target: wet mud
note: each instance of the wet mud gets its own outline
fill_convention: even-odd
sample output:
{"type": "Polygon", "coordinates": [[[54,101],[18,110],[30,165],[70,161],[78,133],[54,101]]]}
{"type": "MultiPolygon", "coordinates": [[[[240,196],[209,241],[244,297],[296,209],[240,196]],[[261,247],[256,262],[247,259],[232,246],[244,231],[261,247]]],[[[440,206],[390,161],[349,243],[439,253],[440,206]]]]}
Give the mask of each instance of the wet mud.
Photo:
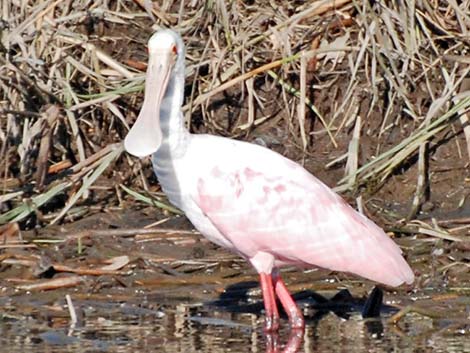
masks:
{"type": "Polygon", "coordinates": [[[469,321],[468,316],[469,295],[468,249],[462,244],[445,242],[441,240],[404,238],[396,240],[406,251],[410,264],[418,275],[415,285],[396,289],[382,287],[383,301],[380,296],[371,305],[370,296],[374,283],[347,275],[316,269],[311,270],[283,269],[282,275],[306,316],[306,330],[300,333],[290,331],[285,315],[281,321],[281,331],[275,335],[265,333],[262,301],[257,275],[253,269],[240,258],[215,246],[196,233],[183,216],[168,215],[151,208],[132,211],[99,213],[71,224],[21,232],[23,243],[6,242],[2,255],[0,304],[2,308],[2,344],[10,351],[105,351],[224,352],[228,351],[267,352],[296,350],[301,352],[362,351],[412,351],[468,352],[469,321]],[[146,234],[141,226],[159,221],[158,232],[146,234]],[[124,235],[123,229],[135,229],[124,235]],[[373,315],[364,314],[368,309],[373,315]]]}

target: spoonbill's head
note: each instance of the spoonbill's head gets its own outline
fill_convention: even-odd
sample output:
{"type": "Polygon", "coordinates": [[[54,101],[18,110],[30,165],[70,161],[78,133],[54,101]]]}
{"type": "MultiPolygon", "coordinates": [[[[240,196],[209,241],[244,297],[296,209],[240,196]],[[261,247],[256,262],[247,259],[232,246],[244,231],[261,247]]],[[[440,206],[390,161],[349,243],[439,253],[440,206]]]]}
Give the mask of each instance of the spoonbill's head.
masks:
{"type": "MultiPolygon", "coordinates": [[[[149,57],[146,77],[144,102],[137,119],[133,126],[125,138],[124,145],[127,152],[138,157],[143,157],[151,154],[157,151],[161,144],[162,140],[162,132],[160,126],[160,117],[163,99],[170,85],[176,85],[184,79],[184,46],[181,37],[176,33],[170,30],[160,30],[151,37],[148,43],[148,47],[149,57]],[[176,80],[176,78],[181,78],[181,80],[176,80]]],[[[179,104],[178,109],[182,102],[176,102],[172,96],[170,100],[167,104],[179,104]]],[[[170,113],[167,108],[164,113],[170,113]]]]}

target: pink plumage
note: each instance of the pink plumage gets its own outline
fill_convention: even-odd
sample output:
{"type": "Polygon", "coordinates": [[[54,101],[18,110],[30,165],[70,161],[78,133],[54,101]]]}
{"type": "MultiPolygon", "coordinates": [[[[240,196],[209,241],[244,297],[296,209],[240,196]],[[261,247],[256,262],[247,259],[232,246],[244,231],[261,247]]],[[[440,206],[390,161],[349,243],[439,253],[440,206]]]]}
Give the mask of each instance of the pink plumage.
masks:
{"type": "Polygon", "coordinates": [[[265,305],[268,331],[277,329],[279,316],[275,300],[277,296],[287,313],[292,327],[303,327],[303,316],[289,294],[276,268],[285,265],[312,266],[351,273],[392,286],[413,282],[414,274],[402,256],[399,247],[374,223],[353,209],[339,196],[299,165],[275,152],[260,146],[215,136],[190,134],[184,126],[181,110],[184,88],[184,46],[179,35],[167,30],[158,32],[149,41],[149,63],[147,75],[145,101],[138,118],[125,140],[125,147],[131,153],[140,157],[151,154],[155,172],[164,191],[171,202],[182,210],[200,232],[210,240],[240,254],[249,261],[259,273],[265,305]]]}
{"type": "MultiPolygon", "coordinates": [[[[401,255],[401,251],[391,239],[374,223],[348,205],[343,199],[299,165],[270,150],[255,145],[239,142],[225,144],[217,138],[219,147],[216,153],[206,152],[207,160],[212,161],[212,167],[204,163],[206,170],[199,172],[196,191],[192,191],[195,201],[209,221],[216,227],[222,237],[232,245],[232,249],[248,259],[255,257],[258,252],[264,252],[274,257],[273,266],[289,264],[303,267],[316,266],[337,271],[350,272],[375,281],[393,286],[413,282],[413,273],[401,255]],[[223,155],[232,156],[232,158],[219,158],[223,155]]],[[[199,139],[196,143],[207,144],[209,141],[199,139]]],[[[262,269],[271,272],[272,268],[267,267],[262,269]]],[[[207,138],[207,134],[200,137],[207,138]]]]}

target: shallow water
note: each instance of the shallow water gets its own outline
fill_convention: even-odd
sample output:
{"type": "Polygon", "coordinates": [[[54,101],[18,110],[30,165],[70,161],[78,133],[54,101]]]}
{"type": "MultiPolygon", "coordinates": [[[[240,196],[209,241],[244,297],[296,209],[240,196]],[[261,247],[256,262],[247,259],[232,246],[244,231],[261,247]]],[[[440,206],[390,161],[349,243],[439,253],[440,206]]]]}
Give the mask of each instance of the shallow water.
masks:
{"type": "Polygon", "coordinates": [[[380,319],[363,319],[359,312],[352,312],[347,320],[330,312],[319,318],[308,318],[305,331],[297,341],[290,336],[287,320],[282,320],[279,335],[268,335],[264,333],[262,316],[257,314],[219,311],[213,307],[187,304],[167,305],[157,310],[145,308],[136,304],[117,303],[113,304],[77,300],[74,304],[85,316],[74,328],[67,317],[55,317],[46,315],[16,316],[12,313],[3,316],[0,326],[0,339],[4,352],[125,352],[148,351],[171,352],[272,352],[293,349],[298,344],[297,352],[470,352],[469,322],[450,320],[435,320],[414,314],[408,315],[395,326],[386,322],[392,313],[384,313],[380,319]],[[288,340],[295,341],[291,346],[287,346],[288,340]]]}

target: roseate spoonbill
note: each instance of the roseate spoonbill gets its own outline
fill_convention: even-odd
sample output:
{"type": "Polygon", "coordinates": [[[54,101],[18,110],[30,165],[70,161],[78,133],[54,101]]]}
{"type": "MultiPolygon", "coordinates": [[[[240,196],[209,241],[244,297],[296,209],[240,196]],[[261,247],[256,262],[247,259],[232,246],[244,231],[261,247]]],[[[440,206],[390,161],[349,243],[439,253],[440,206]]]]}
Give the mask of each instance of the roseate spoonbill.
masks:
{"type": "Polygon", "coordinates": [[[151,155],[155,173],[170,202],[182,210],[196,228],[208,239],[239,254],[250,262],[259,274],[265,308],[266,330],[277,330],[279,317],[276,301],[276,295],[286,312],[292,328],[302,328],[304,324],[303,315],[290,295],[277,269],[284,265],[296,265],[300,267],[316,267],[352,273],[391,286],[414,282],[414,274],[402,256],[400,248],[373,222],[353,209],[338,195],[298,164],[266,148],[245,142],[205,134],[193,135],[185,128],[181,109],[184,91],[184,68],[185,50],[181,37],[171,30],[160,30],[151,37],[148,43],[149,59],[145,87],[145,99],[137,120],[124,140],[125,148],[130,154],[140,157],[151,155]]]}

